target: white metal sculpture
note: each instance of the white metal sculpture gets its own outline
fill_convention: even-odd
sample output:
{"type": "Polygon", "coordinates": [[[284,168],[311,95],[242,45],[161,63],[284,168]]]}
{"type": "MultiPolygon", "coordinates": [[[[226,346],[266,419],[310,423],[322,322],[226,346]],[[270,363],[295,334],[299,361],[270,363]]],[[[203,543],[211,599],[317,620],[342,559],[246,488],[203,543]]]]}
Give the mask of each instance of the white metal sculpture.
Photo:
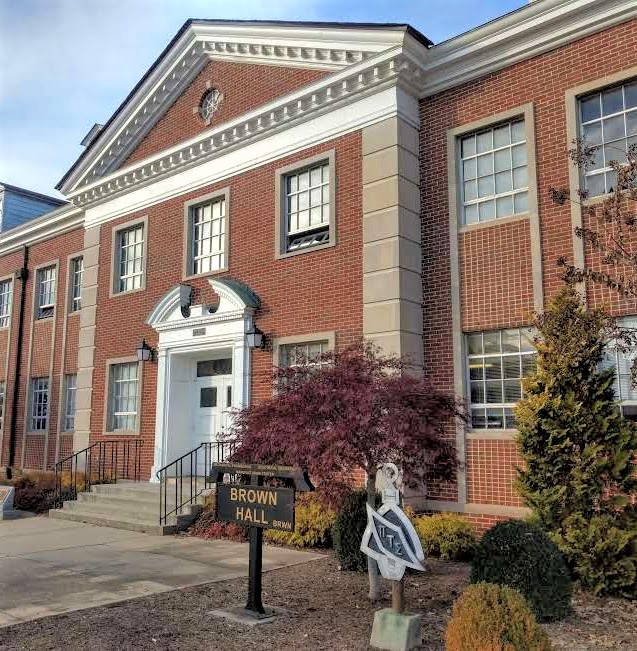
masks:
{"type": "Polygon", "coordinates": [[[406,567],[422,571],[426,570],[422,563],[425,557],[419,538],[411,522],[400,507],[400,474],[396,465],[391,462],[380,467],[387,485],[382,492],[382,505],[377,511],[367,505],[368,522],[364,532],[360,548],[363,553],[376,560],[381,574],[384,578],[399,582],[402,578],[406,567]]]}

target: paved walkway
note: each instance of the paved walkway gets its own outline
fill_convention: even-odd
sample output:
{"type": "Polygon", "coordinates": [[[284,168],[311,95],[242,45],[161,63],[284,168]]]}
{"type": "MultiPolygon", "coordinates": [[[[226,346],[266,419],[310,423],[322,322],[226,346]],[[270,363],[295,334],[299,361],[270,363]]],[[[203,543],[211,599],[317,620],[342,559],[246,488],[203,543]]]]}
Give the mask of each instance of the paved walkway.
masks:
{"type": "MultiPolygon", "coordinates": [[[[207,541],[184,537],[158,536],[39,517],[0,523],[0,627],[48,616],[189,586],[247,576],[248,570],[248,545],[223,541],[207,541]]],[[[263,566],[266,570],[302,563],[320,557],[316,554],[265,546],[263,566]]]]}

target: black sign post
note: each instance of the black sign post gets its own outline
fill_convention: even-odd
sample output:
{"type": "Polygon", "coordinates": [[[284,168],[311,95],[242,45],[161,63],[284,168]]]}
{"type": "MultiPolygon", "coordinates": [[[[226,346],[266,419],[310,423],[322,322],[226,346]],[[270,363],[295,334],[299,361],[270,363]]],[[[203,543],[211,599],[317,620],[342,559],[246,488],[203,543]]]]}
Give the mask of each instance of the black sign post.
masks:
{"type": "Polygon", "coordinates": [[[264,529],[274,529],[286,531],[294,531],[294,511],[295,491],[309,491],[314,490],[306,472],[294,467],[231,463],[214,463],[212,467],[210,479],[216,486],[217,520],[239,523],[249,527],[249,581],[248,598],[245,608],[246,614],[259,619],[269,616],[262,603],[262,546],[264,529]],[[288,487],[271,487],[263,485],[265,478],[275,478],[283,482],[288,487]],[[250,477],[250,484],[237,482],[227,483],[223,481],[226,474],[232,477],[250,477]]]}

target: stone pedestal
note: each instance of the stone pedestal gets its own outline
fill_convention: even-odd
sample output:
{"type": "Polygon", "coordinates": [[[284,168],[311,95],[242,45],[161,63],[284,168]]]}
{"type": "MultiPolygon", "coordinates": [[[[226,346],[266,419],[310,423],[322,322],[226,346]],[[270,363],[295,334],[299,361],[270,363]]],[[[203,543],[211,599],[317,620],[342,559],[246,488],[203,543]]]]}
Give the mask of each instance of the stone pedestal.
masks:
{"type": "Polygon", "coordinates": [[[390,609],[383,609],[375,613],[370,643],[373,648],[391,651],[407,651],[417,648],[421,645],[421,619],[420,615],[405,613],[398,613],[390,609]]]}

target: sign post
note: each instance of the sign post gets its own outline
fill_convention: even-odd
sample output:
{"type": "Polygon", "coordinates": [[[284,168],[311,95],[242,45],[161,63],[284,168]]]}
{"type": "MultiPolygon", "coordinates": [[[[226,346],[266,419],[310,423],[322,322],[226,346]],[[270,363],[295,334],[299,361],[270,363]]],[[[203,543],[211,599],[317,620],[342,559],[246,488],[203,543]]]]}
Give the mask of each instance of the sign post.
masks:
{"type": "Polygon", "coordinates": [[[399,472],[395,464],[384,464],[381,469],[387,484],[382,493],[382,505],[377,511],[367,505],[368,522],[361,543],[361,551],[377,561],[381,577],[391,580],[392,590],[392,608],[380,610],[375,613],[370,644],[373,648],[407,651],[421,646],[421,619],[419,615],[405,613],[405,606],[403,576],[407,567],[421,571],[426,570],[422,564],[425,556],[417,533],[400,506],[399,472]]]}
{"type": "MultiPolygon", "coordinates": [[[[262,577],[263,529],[273,529],[291,532],[294,528],[294,513],[295,493],[315,490],[305,471],[294,467],[235,463],[213,463],[209,480],[216,485],[216,511],[218,520],[236,523],[249,526],[249,582],[247,603],[242,613],[254,621],[263,621],[271,619],[273,612],[262,604],[262,577]],[[264,486],[265,478],[273,478],[287,486],[277,487],[264,486]],[[229,475],[231,479],[229,483],[224,482],[224,475],[229,475]],[[250,483],[244,483],[248,476],[250,483]],[[237,478],[243,478],[244,482],[240,482],[237,478]]],[[[235,619],[242,620],[233,613],[223,612],[224,616],[234,614],[235,619]]]]}

